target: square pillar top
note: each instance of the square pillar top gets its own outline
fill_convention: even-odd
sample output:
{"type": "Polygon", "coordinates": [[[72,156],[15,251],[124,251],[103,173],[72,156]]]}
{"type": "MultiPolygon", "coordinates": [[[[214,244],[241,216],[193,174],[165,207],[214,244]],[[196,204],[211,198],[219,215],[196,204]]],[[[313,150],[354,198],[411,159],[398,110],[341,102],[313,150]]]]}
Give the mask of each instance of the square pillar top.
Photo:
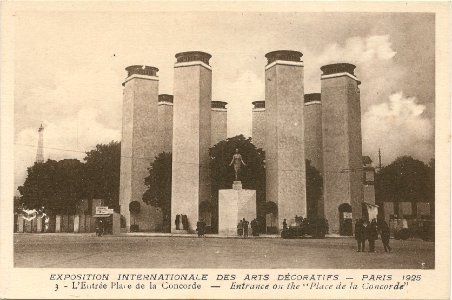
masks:
{"type": "Polygon", "coordinates": [[[358,85],[362,83],[356,78],[356,77],[354,73],[356,66],[350,63],[334,63],[336,64],[331,64],[325,65],[320,68],[323,73],[321,75],[321,79],[332,78],[342,76],[344,75],[349,77],[353,79],[357,82],[358,85]]]}
{"type": "Polygon", "coordinates": [[[198,61],[205,63],[207,65],[209,65],[209,61],[212,56],[208,53],[200,51],[188,51],[186,52],[181,52],[176,54],[175,56],[177,60],[177,63],[184,63],[198,61]]]}
{"type": "Polygon", "coordinates": [[[124,69],[128,72],[128,76],[126,77],[129,77],[135,74],[139,75],[156,76],[157,76],[157,72],[160,70],[157,68],[152,66],[140,65],[134,65],[127,67],[124,69]]]}
{"type": "Polygon", "coordinates": [[[356,67],[355,65],[348,63],[337,63],[333,64],[325,65],[320,68],[323,73],[322,75],[328,75],[333,74],[346,72],[352,75],[354,75],[354,70],[356,67]]]}
{"type": "Polygon", "coordinates": [[[273,51],[266,54],[265,56],[267,59],[267,65],[269,65],[274,62],[279,60],[282,61],[301,62],[301,58],[303,55],[302,53],[298,51],[288,50],[276,50],[278,51],[273,51]]]}

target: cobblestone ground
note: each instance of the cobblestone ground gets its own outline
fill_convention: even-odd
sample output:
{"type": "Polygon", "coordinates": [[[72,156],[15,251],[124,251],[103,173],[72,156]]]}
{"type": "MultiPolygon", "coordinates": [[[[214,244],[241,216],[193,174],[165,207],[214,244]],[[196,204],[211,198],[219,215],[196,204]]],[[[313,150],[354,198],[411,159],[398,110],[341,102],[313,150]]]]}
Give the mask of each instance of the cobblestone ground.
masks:
{"type": "Polygon", "coordinates": [[[244,239],[232,238],[148,236],[110,236],[98,237],[86,234],[14,234],[14,267],[26,267],[105,268],[237,268],[241,269],[254,268],[292,268],[296,269],[331,268],[402,269],[434,269],[434,243],[417,240],[397,241],[391,239],[392,253],[385,253],[381,241],[376,241],[376,253],[357,253],[355,240],[350,238],[302,239],[287,240],[279,238],[254,238],[244,239]]]}

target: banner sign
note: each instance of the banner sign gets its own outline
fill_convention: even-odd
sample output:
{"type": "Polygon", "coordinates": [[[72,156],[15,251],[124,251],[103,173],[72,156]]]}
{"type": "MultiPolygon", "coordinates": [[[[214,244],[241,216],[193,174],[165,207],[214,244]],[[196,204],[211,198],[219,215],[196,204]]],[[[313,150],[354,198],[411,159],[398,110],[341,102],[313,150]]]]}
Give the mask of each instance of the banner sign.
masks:
{"type": "Polygon", "coordinates": [[[350,212],[346,212],[342,213],[344,214],[344,219],[352,219],[352,213],[350,212]]]}
{"type": "Polygon", "coordinates": [[[100,206],[96,207],[96,215],[108,215],[113,214],[113,209],[110,209],[106,206],[100,206]]]}

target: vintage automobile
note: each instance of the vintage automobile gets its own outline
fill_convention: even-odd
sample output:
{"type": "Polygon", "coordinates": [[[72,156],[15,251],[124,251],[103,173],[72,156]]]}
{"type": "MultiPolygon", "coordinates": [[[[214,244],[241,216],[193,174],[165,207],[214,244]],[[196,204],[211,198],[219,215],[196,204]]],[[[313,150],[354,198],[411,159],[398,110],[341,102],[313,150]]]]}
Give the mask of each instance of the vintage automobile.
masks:
{"type": "Polygon", "coordinates": [[[309,237],[314,238],[325,238],[325,235],[328,233],[329,229],[328,221],[323,218],[312,219],[302,218],[297,220],[292,224],[286,228],[281,231],[281,237],[285,239],[309,237]]]}
{"type": "Polygon", "coordinates": [[[435,237],[435,228],[434,219],[429,218],[411,219],[410,220],[404,219],[397,218],[389,220],[392,228],[393,235],[396,240],[406,240],[409,238],[420,238],[425,241],[434,241],[435,237]]]}

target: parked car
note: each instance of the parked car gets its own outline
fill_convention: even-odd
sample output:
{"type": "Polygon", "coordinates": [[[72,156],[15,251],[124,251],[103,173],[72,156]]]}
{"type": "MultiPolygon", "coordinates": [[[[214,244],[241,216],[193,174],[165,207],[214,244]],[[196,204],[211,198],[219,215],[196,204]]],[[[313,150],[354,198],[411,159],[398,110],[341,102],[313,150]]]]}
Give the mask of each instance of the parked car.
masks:
{"type": "Polygon", "coordinates": [[[308,236],[312,238],[325,238],[325,235],[328,233],[329,229],[328,221],[325,218],[311,219],[304,218],[301,222],[297,222],[287,227],[289,228],[281,230],[281,237],[285,239],[294,238],[298,238],[308,236]]]}

